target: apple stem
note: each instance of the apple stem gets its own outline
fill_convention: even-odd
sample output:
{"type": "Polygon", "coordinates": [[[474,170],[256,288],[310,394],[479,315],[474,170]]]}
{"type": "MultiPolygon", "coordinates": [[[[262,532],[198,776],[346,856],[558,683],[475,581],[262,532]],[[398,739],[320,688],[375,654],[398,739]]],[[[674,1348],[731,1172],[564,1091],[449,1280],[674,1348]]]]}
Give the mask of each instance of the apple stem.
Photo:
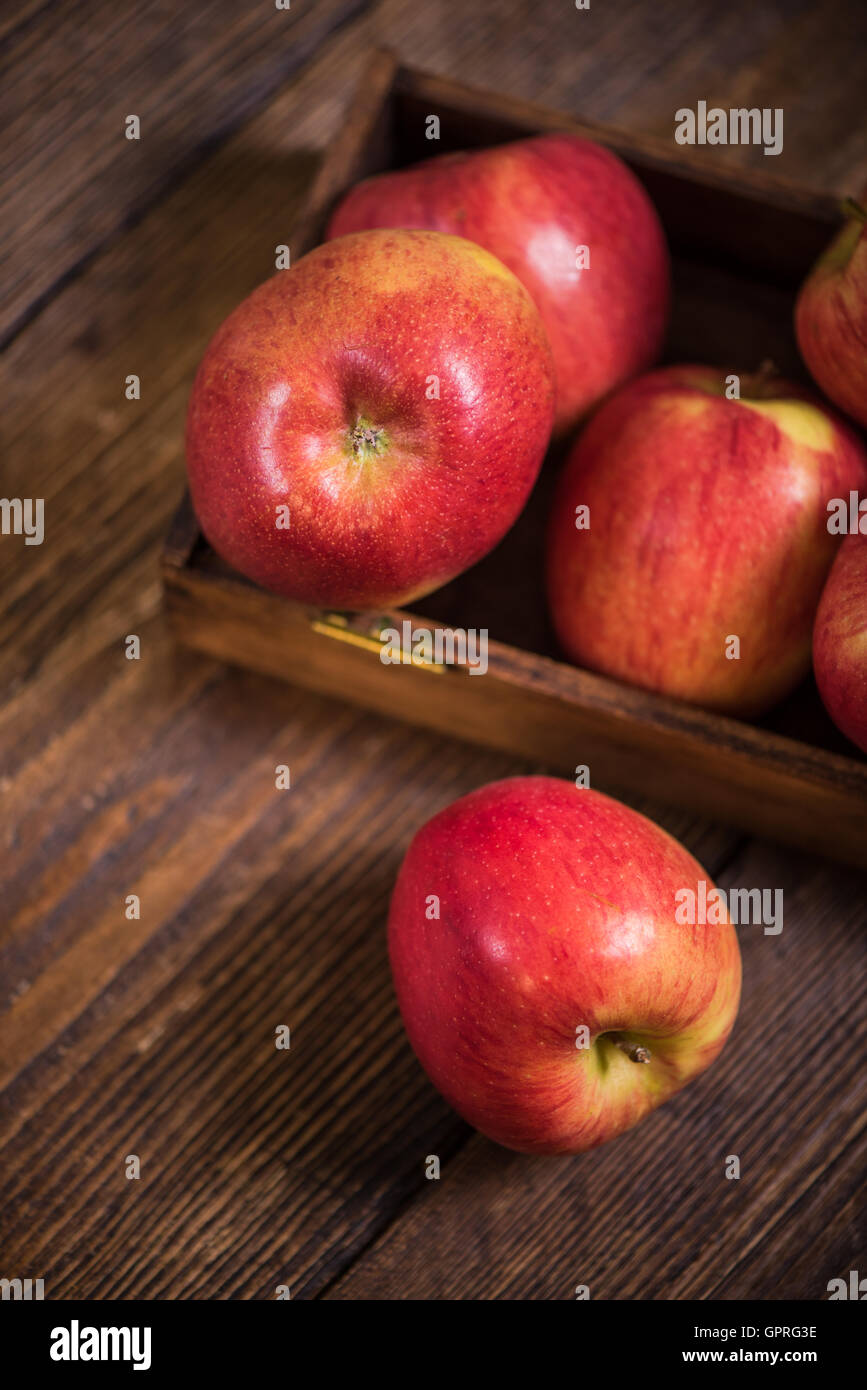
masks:
{"type": "Polygon", "coordinates": [[[742,376],[741,381],[741,395],[747,399],[762,399],[767,395],[778,394],[777,368],[771,359],[764,359],[756,371],[742,376]]]}
{"type": "Polygon", "coordinates": [[[853,198],[846,198],[842,204],[842,211],[847,218],[853,218],[858,220],[862,223],[867,224],[867,210],[853,198]]]}
{"type": "Polygon", "coordinates": [[[652,1054],[649,1049],[642,1045],[631,1043],[625,1038],[612,1034],[609,1039],[628,1056],[630,1060],[636,1063],[650,1063],[652,1054]]]}

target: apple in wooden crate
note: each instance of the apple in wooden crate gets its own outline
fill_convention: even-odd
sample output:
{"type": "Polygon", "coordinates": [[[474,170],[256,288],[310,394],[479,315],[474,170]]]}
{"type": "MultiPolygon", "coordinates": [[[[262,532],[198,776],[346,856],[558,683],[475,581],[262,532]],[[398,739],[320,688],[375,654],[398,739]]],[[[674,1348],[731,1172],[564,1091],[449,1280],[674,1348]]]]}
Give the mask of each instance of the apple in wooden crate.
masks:
{"type": "Polygon", "coordinates": [[[805,282],[798,297],[795,314],[796,333],[802,356],[813,378],[830,399],[862,425],[867,427],[867,210],[855,203],[848,203],[849,215],[841,231],[818,262],[805,282]]]}
{"type": "Polygon", "coordinates": [[[315,605],[347,610],[396,606],[430,592],[485,555],[514,522],[531,490],[548,444],[553,416],[553,370],[544,327],[527,291],[499,260],[470,241],[429,231],[369,231],[319,247],[257,288],[223,323],[209,345],[196,375],[188,411],[186,449],[191,497],[203,530],[214,549],[242,574],[279,594],[315,605]]]}
{"type": "Polygon", "coordinates": [[[391,901],[388,928],[389,952],[399,1006],[413,1048],[432,1081],[466,1120],[500,1144],[528,1153],[578,1153],[603,1143],[641,1119],[710,1065],[728,1038],[738,1010],[741,970],[736,935],[724,906],[702,921],[687,922],[686,894],[715,893],[703,869],[681,845],[647,818],[605,795],[551,777],[525,777],[489,784],[449,805],[416,833],[401,867],[391,901]]]}
{"type": "Polygon", "coordinates": [[[613,152],[595,142],[568,134],[551,134],[468,153],[441,155],[411,168],[379,174],[354,186],[339,205],[327,230],[330,238],[369,227],[424,227],[468,237],[497,255],[524,283],[539,308],[552,346],[557,382],[556,431],[569,429],[610,390],[656,361],[662,345],[669,307],[669,258],[662,225],[642,184],[613,152]]]}
{"type": "Polygon", "coordinates": [[[855,530],[846,536],[836,557],[823,592],[816,619],[813,638],[813,658],[816,681],[825,706],[838,728],[861,749],[867,753],[867,535],[855,530]]]}
{"type": "Polygon", "coordinates": [[[635,685],[737,716],[757,716],[792,690],[809,670],[813,622],[823,586],[840,541],[829,533],[827,503],[867,483],[867,455],[855,432],[809,394],[767,370],[740,378],[711,367],[677,366],[650,373],[624,387],[600,408],[576,443],[559,483],[550,519],[547,561],[548,604],[561,645],[572,661],[635,685]]]}

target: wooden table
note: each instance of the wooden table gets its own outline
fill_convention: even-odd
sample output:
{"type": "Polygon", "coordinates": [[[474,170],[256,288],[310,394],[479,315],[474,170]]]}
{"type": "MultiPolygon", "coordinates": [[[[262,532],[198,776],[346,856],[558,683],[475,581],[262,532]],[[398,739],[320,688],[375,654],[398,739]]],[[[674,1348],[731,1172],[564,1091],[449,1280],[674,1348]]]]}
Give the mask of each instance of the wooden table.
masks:
{"type": "Polygon", "coordinates": [[[191,377],[207,338],[224,315],[268,273],[371,44],[387,43],[415,64],[636,131],[673,136],[675,108],[697,102],[784,108],[785,151],[773,162],[753,148],[716,148],[707,158],[759,167],[841,195],[867,185],[867,132],[862,116],[867,28],[858,0],[596,2],[582,13],[563,0],[488,0],[479,6],[405,0],[294,0],[288,12],[262,3],[69,5],[23,0],[0,17],[3,266],[2,494],[45,497],[45,543],[0,536],[0,777],[3,855],[0,859],[0,1276],[44,1278],[47,1298],[273,1298],[284,1283],[295,1298],[571,1298],[580,1283],[596,1298],[825,1298],[827,1281],[863,1264],[865,880],[652,805],[642,806],[682,838],[722,885],[783,887],[787,917],[781,937],[741,928],[746,990],[737,1030],[716,1068],[641,1126],[594,1154],[562,1162],[513,1156],[470,1131],[434,1092],[408,1049],[389,982],[383,930],[390,885],[412,832],[447,801],[487,780],[526,769],[513,760],[421,733],[176,650],[163,627],[156,556],[183,483],[182,426],[191,377]],[[275,789],[275,766],[291,765],[292,790],[275,789]],[[440,1155],[442,1179],[426,1180],[425,1157],[440,1155]],[[141,140],[124,138],[127,115],[140,116],[141,140]],[[742,1163],[738,1182],[723,1176],[730,1154],[742,1163]],[[125,398],[128,376],[140,376],[141,399],[125,398]],[[291,1049],[274,1047],[280,1025],[291,1027],[291,1049]],[[127,659],[128,636],[140,637],[140,658],[127,659]]]}

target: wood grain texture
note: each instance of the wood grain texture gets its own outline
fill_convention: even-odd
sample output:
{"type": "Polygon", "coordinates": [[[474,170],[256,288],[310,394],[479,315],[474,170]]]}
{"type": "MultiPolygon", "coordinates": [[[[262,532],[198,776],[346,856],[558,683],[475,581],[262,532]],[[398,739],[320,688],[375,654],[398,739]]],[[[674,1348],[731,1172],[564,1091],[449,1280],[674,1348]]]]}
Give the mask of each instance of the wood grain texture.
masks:
{"type": "MultiPolygon", "coordinates": [[[[549,1167],[511,1158],[474,1139],[426,1083],[405,1042],[388,980],[382,925],[393,874],[413,830],[456,794],[525,765],[381,719],[175,649],[161,618],[157,553],[183,483],[179,439],[194,365],[215,325],[272,267],[322,150],[334,136],[370,44],[387,42],[411,63],[667,139],[676,106],[753,91],[762,105],[788,103],[808,142],[788,139],[779,172],[835,193],[867,179],[859,98],[858,7],[840,4],[601,4],[583,16],[558,1],[487,0],[479,7],[389,0],[363,10],[292,2],[300,62],[288,27],[278,41],[261,4],[183,9],[26,5],[0,30],[5,94],[15,85],[1,181],[13,236],[5,330],[18,332],[1,359],[3,495],[46,498],[44,546],[0,537],[0,1059],[0,1237],[5,1275],[46,1277],[46,1296],[271,1298],[279,1281],[304,1298],[332,1289],[354,1261],[359,1292],[384,1280],[466,1296],[561,1296],[587,1267],[608,1291],[633,1288],[629,1274],[649,1251],[656,1295],[814,1289],[816,1271],[840,1273],[855,1259],[853,1162],[860,1157],[850,1055],[841,1044],[841,1020],[860,1039],[853,947],[864,920],[862,883],[808,861],[779,865],[754,846],[731,868],[789,888],[792,918],[779,942],[750,942],[750,1008],[724,1061],[725,1092],[704,1081],[610,1151],[642,1163],[651,1144],[677,1134],[696,1164],[675,1183],[652,1161],[662,1195],[654,1203],[605,1156],[617,1204],[591,1163],[549,1167]],[[168,131],[137,165],[117,165],[117,123],[143,94],[168,131]],[[784,1071],[778,989],[810,1033],[809,1067],[784,1071]],[[431,1200],[443,1201],[441,1268],[420,1272],[402,1233],[416,1201],[431,1266],[438,1260],[431,1200]],[[608,1213],[583,1257],[574,1172],[608,1213]],[[719,1186],[719,1158],[735,1122],[748,1187],[719,1186]],[[451,1264],[461,1202],[468,1219],[462,1281],[451,1264]],[[447,1174],[435,1193],[423,1177],[422,1159],[435,1150],[447,1174]],[[161,25],[195,24],[186,46],[163,45],[161,25]],[[507,1193],[516,1204],[524,1241],[509,1240],[507,1193]],[[773,1089],[760,1090],[762,1054],[762,1038],[771,1054],[773,1089]],[[377,1240],[392,1233],[397,1266],[389,1273],[377,1240]],[[142,401],[123,399],[127,374],[141,373],[142,401]],[[274,1051],[274,1027],[293,1027],[291,1051],[274,1051]],[[142,1180],[124,1179],[128,1153],[142,1155],[142,1180]],[[292,790],[275,790],[274,767],[291,765],[292,790]],[[142,637],[141,661],[125,660],[126,634],[142,637]],[[124,917],[126,894],[141,893],[141,919],[124,917]],[[708,1113],[717,1117],[718,1149],[708,1152],[708,1113]]],[[[732,833],[646,805],[716,873],[736,850],[732,833]]],[[[726,150],[719,161],[763,166],[752,151],[726,150]]]]}
{"type": "Polygon", "coordinates": [[[9,152],[0,174],[0,195],[12,251],[0,294],[0,344],[17,331],[39,304],[111,236],[140,216],[143,210],[238,127],[313,55],[326,36],[362,11],[367,0],[318,0],[279,11],[273,3],[235,4],[228,0],[180,6],[149,0],[119,9],[108,0],[87,0],[73,5],[48,5],[9,34],[0,57],[0,120],[9,152]],[[141,138],[127,140],[124,123],[130,114],[140,118],[141,138]]]}

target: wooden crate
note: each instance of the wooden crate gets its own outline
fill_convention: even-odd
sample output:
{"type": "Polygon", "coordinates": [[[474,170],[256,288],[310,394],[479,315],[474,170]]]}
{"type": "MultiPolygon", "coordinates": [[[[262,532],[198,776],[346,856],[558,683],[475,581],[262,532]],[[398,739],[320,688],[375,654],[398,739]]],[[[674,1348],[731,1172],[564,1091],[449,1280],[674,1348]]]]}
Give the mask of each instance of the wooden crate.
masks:
{"type": "MultiPolygon", "coordinates": [[[[565,775],[585,763],[595,787],[653,796],[782,841],[862,865],[867,863],[867,761],[832,727],[811,680],[761,725],[744,724],[577,669],[559,658],[545,607],[542,558],[543,528],[561,450],[553,450],[523,517],[489,557],[406,612],[349,615],[320,611],[268,594],[227,567],[205,542],[187,497],[183,500],[165,547],[163,573],[168,615],[179,640],[203,652],[390,715],[541,762],[565,775]],[[488,629],[488,673],[472,676],[464,667],[419,663],[383,665],[379,633],[408,619],[417,625],[488,629]]],[[[662,218],[673,253],[674,303],[665,359],[754,366],[768,356],[788,375],[803,376],[792,332],[793,293],[840,220],[835,202],[756,176],[711,172],[654,140],[638,140],[503,96],[482,93],[402,66],[388,53],[377,53],[316,180],[290,246],[295,259],[318,243],[335,200],[357,179],[430,156],[424,117],[436,113],[442,125],[436,152],[488,145],[552,130],[567,130],[599,140],[617,152],[645,184],[662,218]]]]}

